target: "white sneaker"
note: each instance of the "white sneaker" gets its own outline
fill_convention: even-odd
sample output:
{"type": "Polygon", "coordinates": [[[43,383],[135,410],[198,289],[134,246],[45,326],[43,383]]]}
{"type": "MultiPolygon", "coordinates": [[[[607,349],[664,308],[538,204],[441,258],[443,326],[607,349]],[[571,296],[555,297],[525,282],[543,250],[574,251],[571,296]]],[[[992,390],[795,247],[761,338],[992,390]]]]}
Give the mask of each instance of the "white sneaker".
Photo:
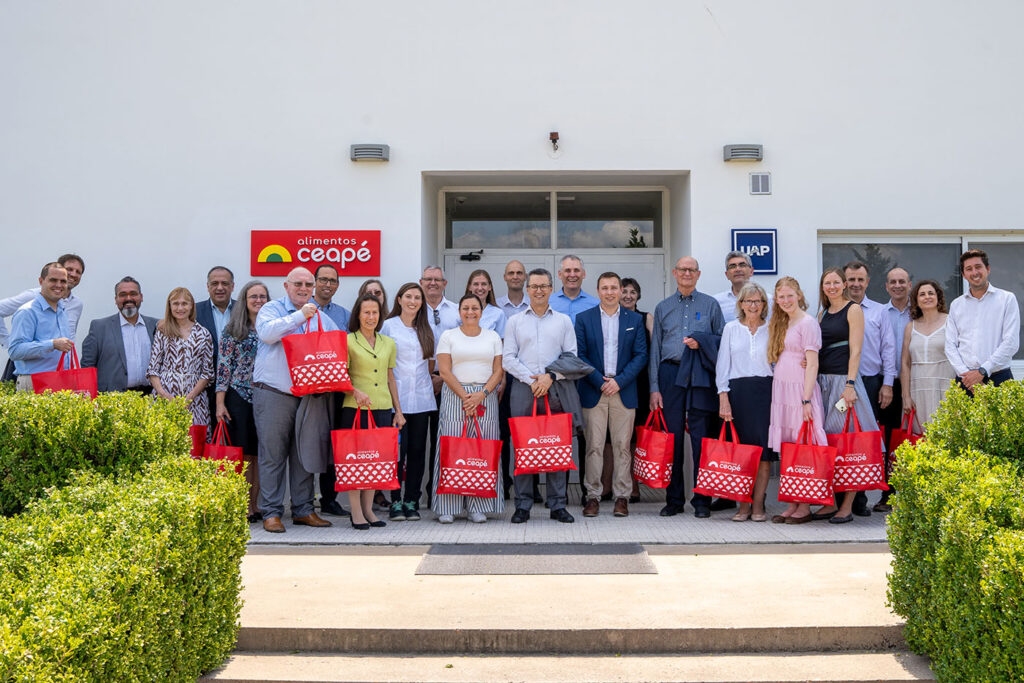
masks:
{"type": "Polygon", "coordinates": [[[484,513],[476,511],[468,511],[468,517],[469,521],[473,523],[480,524],[484,523],[488,520],[484,513]]]}
{"type": "Polygon", "coordinates": [[[439,523],[444,524],[452,524],[454,521],[454,516],[449,514],[443,514],[438,517],[439,523]]]}

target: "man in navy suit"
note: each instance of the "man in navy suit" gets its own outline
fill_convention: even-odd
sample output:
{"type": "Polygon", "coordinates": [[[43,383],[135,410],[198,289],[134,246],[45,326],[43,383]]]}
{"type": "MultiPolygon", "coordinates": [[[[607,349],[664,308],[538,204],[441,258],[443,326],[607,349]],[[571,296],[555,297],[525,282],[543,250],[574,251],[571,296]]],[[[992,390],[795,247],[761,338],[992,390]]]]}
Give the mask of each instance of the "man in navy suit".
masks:
{"type": "Polygon", "coordinates": [[[579,358],[596,368],[591,374],[577,382],[586,425],[586,451],[585,486],[587,499],[582,512],[586,518],[598,515],[602,486],[601,479],[606,435],[610,435],[614,463],[612,492],[615,499],[614,516],[628,517],[628,499],[632,491],[630,440],[638,399],[636,385],[637,376],[647,367],[648,353],[643,316],[619,305],[621,279],[615,272],[605,272],[598,279],[599,306],[577,313],[575,327],[579,358]]]}
{"type": "MultiPolygon", "coordinates": [[[[216,375],[219,352],[219,343],[222,331],[230,318],[231,311],[235,303],[231,296],[234,286],[233,272],[225,266],[215,266],[209,270],[207,278],[207,286],[209,298],[196,304],[196,322],[205,328],[211,334],[213,341],[213,368],[216,375]]],[[[211,382],[206,389],[210,406],[214,406],[216,402],[215,382],[211,382]]]]}
{"type": "Polygon", "coordinates": [[[82,367],[96,367],[98,390],[102,392],[131,390],[150,395],[152,387],[146,374],[150,357],[152,339],[158,319],[142,315],[139,311],[143,301],[140,283],[130,276],[125,276],[115,286],[115,304],[119,312],[111,316],[93,320],[88,334],[83,343],[82,367]]]}

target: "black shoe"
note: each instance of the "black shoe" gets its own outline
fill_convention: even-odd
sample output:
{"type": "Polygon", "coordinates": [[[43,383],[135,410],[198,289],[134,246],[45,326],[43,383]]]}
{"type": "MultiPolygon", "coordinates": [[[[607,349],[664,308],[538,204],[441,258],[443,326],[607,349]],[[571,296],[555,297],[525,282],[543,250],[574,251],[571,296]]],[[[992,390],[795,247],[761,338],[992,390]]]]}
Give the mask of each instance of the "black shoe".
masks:
{"type": "Polygon", "coordinates": [[[698,507],[694,509],[694,516],[697,518],[709,518],[711,515],[711,510],[706,507],[698,507]]]}
{"type": "Polygon", "coordinates": [[[511,524],[519,524],[524,523],[528,521],[530,517],[530,511],[525,509],[517,508],[514,513],[511,519],[511,524]]]}
{"type": "MultiPolygon", "coordinates": [[[[602,502],[607,502],[612,500],[612,493],[610,492],[608,493],[603,493],[600,498],[601,503],[602,502]]],[[[586,499],[586,494],[584,491],[584,499],[586,499]]]]}
{"type": "Polygon", "coordinates": [[[737,502],[733,500],[722,498],[716,498],[710,505],[710,511],[719,511],[737,508],[737,502]]]}
{"type": "Polygon", "coordinates": [[[247,520],[250,524],[263,520],[263,514],[257,511],[247,515],[247,520]]]}
{"type": "Polygon", "coordinates": [[[629,504],[632,504],[639,503],[641,498],[639,494],[637,495],[631,495],[629,498],[629,504]]]}
{"type": "Polygon", "coordinates": [[[575,519],[565,508],[550,511],[550,518],[559,522],[569,524],[574,523],[575,519]]]}
{"type": "Polygon", "coordinates": [[[376,520],[378,521],[371,522],[370,521],[369,526],[376,528],[380,528],[388,526],[386,522],[382,520],[376,520]]]}
{"type": "Polygon", "coordinates": [[[858,507],[853,507],[852,514],[862,517],[868,517],[872,514],[870,509],[866,505],[858,507]]]}
{"type": "Polygon", "coordinates": [[[669,517],[674,516],[684,510],[684,505],[676,505],[671,503],[667,504],[660,510],[659,515],[663,517],[669,517]]]}
{"type": "Polygon", "coordinates": [[[321,514],[325,514],[345,517],[350,516],[350,513],[346,510],[335,500],[327,503],[326,504],[321,501],[321,508],[320,510],[321,514]]]}
{"type": "Polygon", "coordinates": [[[837,511],[834,511],[822,513],[811,513],[811,519],[815,521],[830,520],[836,515],[837,511]]]}
{"type": "Polygon", "coordinates": [[[841,517],[836,515],[832,517],[827,521],[831,524],[841,524],[848,523],[853,521],[853,514],[841,517]]]}
{"type": "Polygon", "coordinates": [[[366,522],[362,523],[356,523],[353,521],[351,521],[351,524],[354,529],[361,530],[369,530],[370,524],[366,522]]]}

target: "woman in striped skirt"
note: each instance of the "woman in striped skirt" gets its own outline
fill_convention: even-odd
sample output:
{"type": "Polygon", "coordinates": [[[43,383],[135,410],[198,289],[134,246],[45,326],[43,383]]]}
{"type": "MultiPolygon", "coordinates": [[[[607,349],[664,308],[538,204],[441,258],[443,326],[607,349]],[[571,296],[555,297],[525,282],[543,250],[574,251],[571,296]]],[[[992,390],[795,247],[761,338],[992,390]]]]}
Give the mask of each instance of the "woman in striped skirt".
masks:
{"type": "MultiPolygon", "coordinates": [[[[436,354],[438,371],[444,381],[439,412],[438,438],[445,436],[461,436],[466,419],[471,419],[476,413],[483,439],[500,439],[498,419],[498,397],[495,392],[503,377],[501,339],[495,331],[481,328],[480,323],[483,307],[479,299],[473,294],[467,294],[458,302],[462,326],[444,331],[439,339],[436,354]],[[483,415],[478,414],[483,407],[483,415]]],[[[486,498],[434,493],[431,507],[442,524],[452,523],[455,516],[467,510],[469,521],[476,523],[485,523],[487,513],[500,514],[504,508],[500,476],[495,485],[496,497],[486,498]]],[[[433,480],[435,487],[440,480],[440,455],[434,462],[433,480]]],[[[475,436],[472,426],[467,436],[475,436]]]]}

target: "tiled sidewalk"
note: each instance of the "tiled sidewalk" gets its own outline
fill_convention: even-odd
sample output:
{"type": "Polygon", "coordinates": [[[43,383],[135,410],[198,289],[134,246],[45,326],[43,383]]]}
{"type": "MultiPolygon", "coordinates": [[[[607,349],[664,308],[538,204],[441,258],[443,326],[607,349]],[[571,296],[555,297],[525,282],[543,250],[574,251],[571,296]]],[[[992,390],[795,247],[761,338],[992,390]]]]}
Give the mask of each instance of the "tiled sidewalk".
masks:
{"type": "MultiPolygon", "coordinates": [[[[287,533],[271,534],[264,531],[259,523],[251,525],[251,544],[362,545],[366,544],[409,545],[484,543],[607,543],[632,542],[650,544],[734,544],[885,542],[886,538],[885,515],[876,513],[867,518],[855,517],[853,522],[841,525],[819,522],[797,525],[730,521],[734,510],[713,513],[711,519],[696,519],[688,505],[685,512],[670,518],[658,517],[664,494],[645,489],[642,502],[630,506],[630,517],[613,518],[611,502],[603,503],[598,518],[583,518],[579,502],[578,486],[571,486],[569,511],[577,518],[575,524],[562,524],[552,520],[543,503],[534,505],[531,519],[527,524],[512,525],[509,521],[514,508],[508,500],[502,518],[489,520],[484,524],[472,524],[463,518],[457,518],[454,524],[440,525],[430,510],[421,510],[423,520],[415,522],[392,522],[385,528],[359,532],[351,528],[348,518],[327,517],[335,526],[321,529],[293,526],[286,512],[284,520],[287,533]]],[[[776,484],[774,480],[768,495],[768,514],[780,512],[784,506],[776,501],[776,484]]],[[[868,492],[870,506],[878,500],[880,492],[868,492]]],[[[386,511],[378,511],[378,517],[386,519],[386,511]]]]}

